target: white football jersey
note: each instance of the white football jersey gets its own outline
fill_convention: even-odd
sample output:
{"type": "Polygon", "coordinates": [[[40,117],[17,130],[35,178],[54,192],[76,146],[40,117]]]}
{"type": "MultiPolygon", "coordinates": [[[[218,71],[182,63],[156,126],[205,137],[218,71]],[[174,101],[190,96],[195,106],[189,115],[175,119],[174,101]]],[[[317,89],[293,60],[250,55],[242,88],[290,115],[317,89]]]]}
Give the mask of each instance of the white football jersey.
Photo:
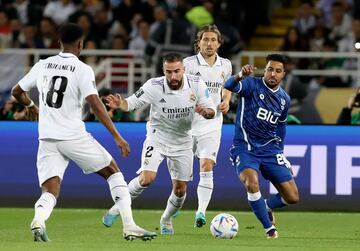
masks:
{"type": "Polygon", "coordinates": [[[131,96],[126,99],[128,103],[129,110],[137,109],[146,103],[151,104],[149,120],[147,123],[147,137],[155,140],[169,147],[169,151],[176,149],[188,149],[192,147],[192,140],[190,132],[195,112],[195,106],[198,104],[204,107],[213,109],[215,112],[216,109],[209,94],[209,92],[203,80],[196,76],[184,74],[183,81],[183,87],[179,90],[170,90],[165,76],[162,77],[149,79],[140,89],[131,96]]]}
{"type": "Polygon", "coordinates": [[[75,139],[83,136],[87,134],[84,123],[81,119],[82,109],[83,104],[86,97],[92,94],[98,94],[96,87],[94,73],[91,67],[82,62],[74,55],[70,53],[59,53],[58,55],[50,57],[35,64],[32,68],[19,82],[20,86],[25,92],[36,86],[39,92],[39,139],[55,139],[62,140],[75,139]]]}
{"type": "Polygon", "coordinates": [[[214,103],[217,108],[217,114],[215,118],[211,120],[207,120],[198,114],[196,114],[194,119],[193,124],[192,134],[196,136],[202,135],[215,130],[221,130],[223,119],[222,114],[219,109],[219,105],[221,102],[221,94],[223,85],[226,80],[231,76],[232,72],[232,66],[230,61],[217,55],[216,60],[213,66],[209,66],[208,64],[200,53],[199,54],[188,57],[184,59],[185,71],[186,73],[198,76],[202,78],[205,82],[209,90],[211,96],[214,103]]]}

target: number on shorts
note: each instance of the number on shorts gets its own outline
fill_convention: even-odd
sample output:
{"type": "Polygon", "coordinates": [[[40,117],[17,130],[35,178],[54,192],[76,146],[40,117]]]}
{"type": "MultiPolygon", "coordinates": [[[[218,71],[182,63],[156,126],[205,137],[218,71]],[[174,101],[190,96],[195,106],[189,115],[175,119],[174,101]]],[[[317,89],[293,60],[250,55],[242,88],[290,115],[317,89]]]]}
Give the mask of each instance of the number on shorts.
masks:
{"type": "Polygon", "coordinates": [[[284,155],[282,154],[276,154],[277,161],[279,165],[284,165],[285,164],[284,159],[284,155]]]}
{"type": "Polygon", "coordinates": [[[152,146],[148,146],[146,150],[145,157],[151,157],[152,156],[152,152],[154,149],[154,147],[152,146]]]}
{"type": "Polygon", "coordinates": [[[50,82],[49,90],[46,97],[46,102],[49,107],[52,107],[57,109],[61,107],[62,105],[64,94],[65,91],[67,86],[68,80],[66,77],[62,76],[53,76],[50,82]],[[55,84],[58,78],[62,79],[61,80],[60,85],[58,90],[55,90],[55,84]],[[53,103],[53,97],[56,92],[56,99],[53,103]]]}

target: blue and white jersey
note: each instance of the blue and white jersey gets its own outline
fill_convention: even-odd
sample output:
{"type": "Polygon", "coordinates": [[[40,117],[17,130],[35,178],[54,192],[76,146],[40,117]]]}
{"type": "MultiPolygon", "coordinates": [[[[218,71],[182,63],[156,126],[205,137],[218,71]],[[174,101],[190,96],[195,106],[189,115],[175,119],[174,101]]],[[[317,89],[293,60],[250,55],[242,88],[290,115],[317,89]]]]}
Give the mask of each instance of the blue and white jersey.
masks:
{"type": "Polygon", "coordinates": [[[267,86],[263,78],[247,77],[234,85],[235,80],[232,76],[225,84],[225,88],[231,91],[239,94],[239,100],[235,125],[234,145],[239,146],[256,153],[278,153],[283,151],[281,142],[285,136],[278,132],[280,126],[283,127],[287,120],[288,108],[290,104],[290,96],[279,86],[275,91],[267,86]]]}

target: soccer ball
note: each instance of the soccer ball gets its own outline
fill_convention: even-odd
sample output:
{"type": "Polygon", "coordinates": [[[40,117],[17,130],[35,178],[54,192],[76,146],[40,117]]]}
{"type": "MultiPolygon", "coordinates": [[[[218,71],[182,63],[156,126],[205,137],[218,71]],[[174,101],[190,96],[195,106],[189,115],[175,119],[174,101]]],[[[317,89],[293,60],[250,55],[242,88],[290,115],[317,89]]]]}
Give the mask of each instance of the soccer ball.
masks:
{"type": "Polygon", "coordinates": [[[217,215],[216,215],[211,222],[210,227],[210,231],[212,235],[216,238],[221,239],[230,239],[234,238],[237,234],[238,230],[238,223],[235,217],[229,214],[225,213],[221,213],[217,215]]]}

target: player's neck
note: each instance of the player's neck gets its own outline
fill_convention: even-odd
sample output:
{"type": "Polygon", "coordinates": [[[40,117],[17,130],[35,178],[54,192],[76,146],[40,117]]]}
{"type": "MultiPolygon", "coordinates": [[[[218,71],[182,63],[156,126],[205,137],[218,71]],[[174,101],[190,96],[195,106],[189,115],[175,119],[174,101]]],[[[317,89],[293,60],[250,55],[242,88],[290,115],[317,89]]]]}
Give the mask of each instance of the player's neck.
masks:
{"type": "Polygon", "coordinates": [[[213,66],[215,64],[217,57],[217,56],[218,55],[214,54],[210,56],[204,55],[202,54],[203,57],[205,61],[206,61],[208,65],[213,66]]]}

